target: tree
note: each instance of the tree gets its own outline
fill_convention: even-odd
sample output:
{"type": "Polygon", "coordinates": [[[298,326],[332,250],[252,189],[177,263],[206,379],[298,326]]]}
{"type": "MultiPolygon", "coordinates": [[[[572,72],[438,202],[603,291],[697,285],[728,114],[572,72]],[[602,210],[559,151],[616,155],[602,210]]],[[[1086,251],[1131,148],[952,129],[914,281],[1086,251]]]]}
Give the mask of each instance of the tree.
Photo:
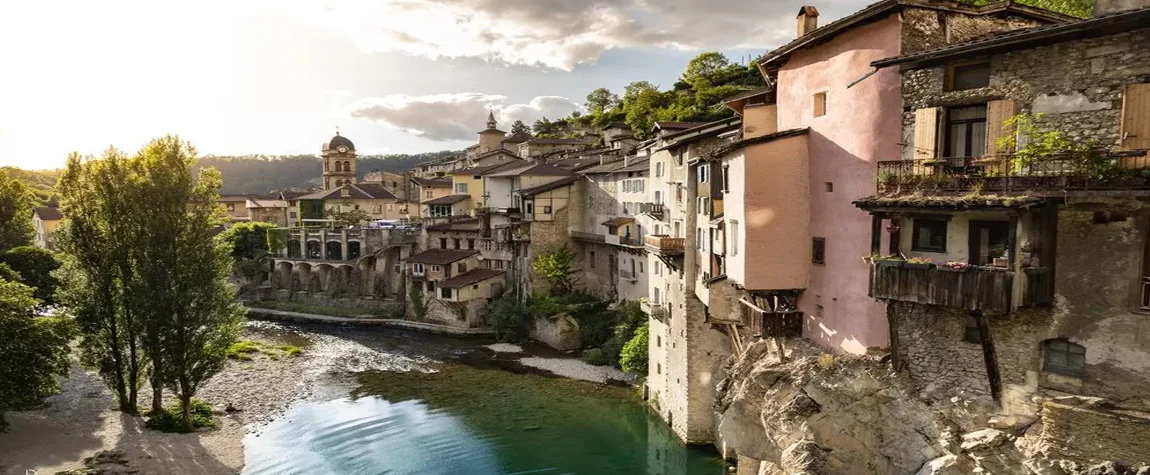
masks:
{"type": "Polygon", "coordinates": [[[683,81],[689,84],[696,89],[710,86],[712,83],[712,76],[726,69],[731,65],[726,55],[712,51],[701,53],[689,61],[683,76],[683,81]]]}
{"type": "Polygon", "coordinates": [[[602,114],[619,106],[621,102],[618,96],[606,88],[598,88],[587,95],[585,105],[590,112],[594,115],[602,114]]]}
{"type": "Polygon", "coordinates": [[[530,134],[532,129],[521,120],[515,120],[511,127],[511,134],[530,134]]]}
{"type": "Polygon", "coordinates": [[[552,251],[538,255],[533,262],[533,270],[550,282],[552,295],[567,295],[574,290],[575,282],[574,275],[578,270],[571,268],[576,256],[568,246],[562,246],[552,251]]]}
{"type": "Polygon", "coordinates": [[[42,306],[50,306],[55,304],[55,294],[59,281],[52,273],[61,266],[55,254],[48,250],[32,246],[22,246],[11,249],[0,254],[0,263],[6,264],[20,275],[20,282],[34,289],[34,297],[39,300],[42,306]]]}
{"type": "Polygon", "coordinates": [[[333,220],[336,227],[343,228],[357,226],[367,221],[371,221],[371,215],[365,211],[358,209],[352,209],[346,212],[333,209],[326,213],[327,218],[333,220]]]}
{"type": "Polygon", "coordinates": [[[3,415],[6,411],[26,409],[35,406],[45,397],[59,390],[57,377],[66,376],[70,365],[69,354],[69,344],[73,334],[70,322],[66,317],[35,317],[35,310],[38,304],[33,295],[33,289],[20,283],[0,279],[0,363],[0,382],[0,432],[4,432],[8,427],[3,415]]]}
{"type": "Polygon", "coordinates": [[[247,222],[235,224],[220,234],[218,238],[225,241],[232,246],[232,257],[236,259],[256,260],[265,256],[270,252],[268,232],[278,227],[274,224],[262,222],[247,222]]]}
{"type": "Polygon", "coordinates": [[[649,338],[649,324],[644,324],[635,331],[635,336],[625,344],[621,353],[619,362],[621,369],[628,372],[645,374],[648,370],[649,338]]]}
{"type": "Polygon", "coordinates": [[[0,169],[0,251],[24,245],[30,244],[33,234],[31,222],[31,197],[26,186],[22,182],[11,176],[4,170],[0,169]]]}

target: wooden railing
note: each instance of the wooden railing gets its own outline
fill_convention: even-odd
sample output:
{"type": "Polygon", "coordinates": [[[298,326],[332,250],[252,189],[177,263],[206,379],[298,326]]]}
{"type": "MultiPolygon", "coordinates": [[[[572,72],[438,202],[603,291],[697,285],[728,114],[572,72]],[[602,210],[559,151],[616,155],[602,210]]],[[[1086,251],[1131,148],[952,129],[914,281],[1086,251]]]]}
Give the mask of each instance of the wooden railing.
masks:
{"type": "Polygon", "coordinates": [[[1143,154],[1108,153],[1100,150],[1055,155],[1033,160],[1026,164],[1020,164],[1014,155],[1004,155],[883,161],[877,162],[877,186],[881,192],[910,191],[969,191],[975,189],[987,191],[1068,190],[1150,189],[1150,181],[1143,177],[1142,170],[1150,167],[1150,158],[1143,154]]]}
{"type": "Polygon", "coordinates": [[[685,247],[685,243],[684,238],[678,238],[661,235],[649,235],[645,237],[645,245],[648,247],[663,253],[680,253],[684,251],[685,247]]]}
{"type": "Polygon", "coordinates": [[[1014,273],[1005,270],[977,267],[961,272],[955,272],[933,268],[923,269],[903,267],[894,267],[877,263],[872,265],[872,273],[870,295],[877,299],[899,301],[983,311],[993,313],[1009,313],[1012,309],[1012,288],[1014,273]]]}

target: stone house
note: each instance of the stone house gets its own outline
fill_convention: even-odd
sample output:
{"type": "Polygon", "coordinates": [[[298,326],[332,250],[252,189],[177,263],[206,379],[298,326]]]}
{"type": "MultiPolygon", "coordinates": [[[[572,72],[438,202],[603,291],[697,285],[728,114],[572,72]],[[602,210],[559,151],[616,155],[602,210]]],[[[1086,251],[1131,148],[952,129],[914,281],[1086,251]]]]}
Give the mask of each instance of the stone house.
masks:
{"type": "Polygon", "coordinates": [[[290,225],[288,218],[288,214],[290,206],[289,202],[285,200],[278,200],[253,198],[247,200],[245,207],[247,208],[249,219],[254,222],[261,222],[270,223],[280,227],[286,227],[290,225]]]}
{"type": "Polygon", "coordinates": [[[34,243],[37,247],[50,250],[54,249],[54,235],[60,223],[64,219],[62,214],[57,207],[34,207],[32,215],[32,221],[35,234],[34,243]]]}
{"type": "Polygon", "coordinates": [[[530,160],[535,159],[552,154],[580,150],[585,148],[594,143],[595,136],[586,136],[582,138],[572,139],[550,138],[533,138],[518,144],[518,148],[517,153],[519,157],[530,160]]]}
{"type": "Polygon", "coordinates": [[[413,186],[414,193],[420,205],[417,212],[419,218],[426,218],[431,216],[427,214],[431,210],[426,203],[430,201],[448,196],[453,194],[452,190],[453,184],[451,178],[426,178],[413,176],[409,179],[413,186]]]}
{"type": "MultiPolygon", "coordinates": [[[[946,399],[957,396],[980,402],[988,412],[1047,418],[1052,415],[1038,404],[1045,397],[1074,394],[1107,398],[1128,409],[1150,410],[1150,353],[1148,244],[1150,240],[1150,210],[1145,206],[1150,128],[1150,56],[1150,7],[1116,12],[1108,2],[1098,2],[1102,16],[1071,23],[1045,26],[897,56],[873,62],[876,67],[901,71],[905,150],[899,160],[878,162],[878,193],[856,201],[872,217],[871,252],[918,258],[914,264],[879,259],[870,265],[870,295],[886,303],[896,367],[907,373],[929,398],[946,399]],[[1042,154],[1027,143],[1051,131],[1075,146],[1042,154]],[[1033,114],[1033,128],[1006,121],[1019,114],[1033,114]]],[[[1129,435],[1118,431],[1072,449],[1088,461],[1094,444],[1121,447],[1129,435]]],[[[1125,463],[1146,462],[1119,456],[1111,459],[1125,463]]]]}
{"type": "Polygon", "coordinates": [[[362,182],[367,183],[376,183],[381,185],[402,201],[408,201],[413,193],[411,190],[411,183],[406,173],[398,173],[381,170],[375,170],[365,174],[362,182]]]}
{"type": "Polygon", "coordinates": [[[335,188],[297,197],[295,207],[303,209],[318,208],[322,210],[322,220],[327,218],[331,213],[344,213],[357,210],[367,213],[372,221],[383,220],[393,221],[407,218],[410,214],[411,210],[406,202],[402,202],[382,185],[374,183],[359,183],[355,184],[345,184],[335,188]]]}
{"type": "Polygon", "coordinates": [[[236,194],[221,194],[217,201],[223,206],[225,214],[230,223],[243,222],[250,220],[248,209],[246,205],[250,195],[236,194]]]}

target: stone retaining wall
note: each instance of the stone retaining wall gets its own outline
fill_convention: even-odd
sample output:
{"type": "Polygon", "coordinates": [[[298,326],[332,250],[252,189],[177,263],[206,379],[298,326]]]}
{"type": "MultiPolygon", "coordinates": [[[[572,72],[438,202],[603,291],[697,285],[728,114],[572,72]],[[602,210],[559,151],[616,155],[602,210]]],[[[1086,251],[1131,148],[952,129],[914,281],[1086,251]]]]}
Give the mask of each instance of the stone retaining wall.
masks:
{"type": "Polygon", "coordinates": [[[1043,425],[1042,442],[1054,457],[1085,463],[1111,461],[1129,465],[1150,464],[1150,415],[1112,409],[1106,406],[1063,404],[1057,400],[1043,403],[1041,412],[1043,425]]]}

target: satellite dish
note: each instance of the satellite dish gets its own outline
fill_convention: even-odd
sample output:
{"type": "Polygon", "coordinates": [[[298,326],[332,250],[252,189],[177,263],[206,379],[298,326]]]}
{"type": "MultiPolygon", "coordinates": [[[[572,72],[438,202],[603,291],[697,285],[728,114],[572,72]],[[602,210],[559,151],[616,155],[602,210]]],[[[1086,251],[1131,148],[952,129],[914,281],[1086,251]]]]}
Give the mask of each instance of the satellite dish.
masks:
{"type": "Polygon", "coordinates": [[[484,258],[482,255],[479,255],[477,258],[477,260],[481,261],[485,259],[484,258]]]}

